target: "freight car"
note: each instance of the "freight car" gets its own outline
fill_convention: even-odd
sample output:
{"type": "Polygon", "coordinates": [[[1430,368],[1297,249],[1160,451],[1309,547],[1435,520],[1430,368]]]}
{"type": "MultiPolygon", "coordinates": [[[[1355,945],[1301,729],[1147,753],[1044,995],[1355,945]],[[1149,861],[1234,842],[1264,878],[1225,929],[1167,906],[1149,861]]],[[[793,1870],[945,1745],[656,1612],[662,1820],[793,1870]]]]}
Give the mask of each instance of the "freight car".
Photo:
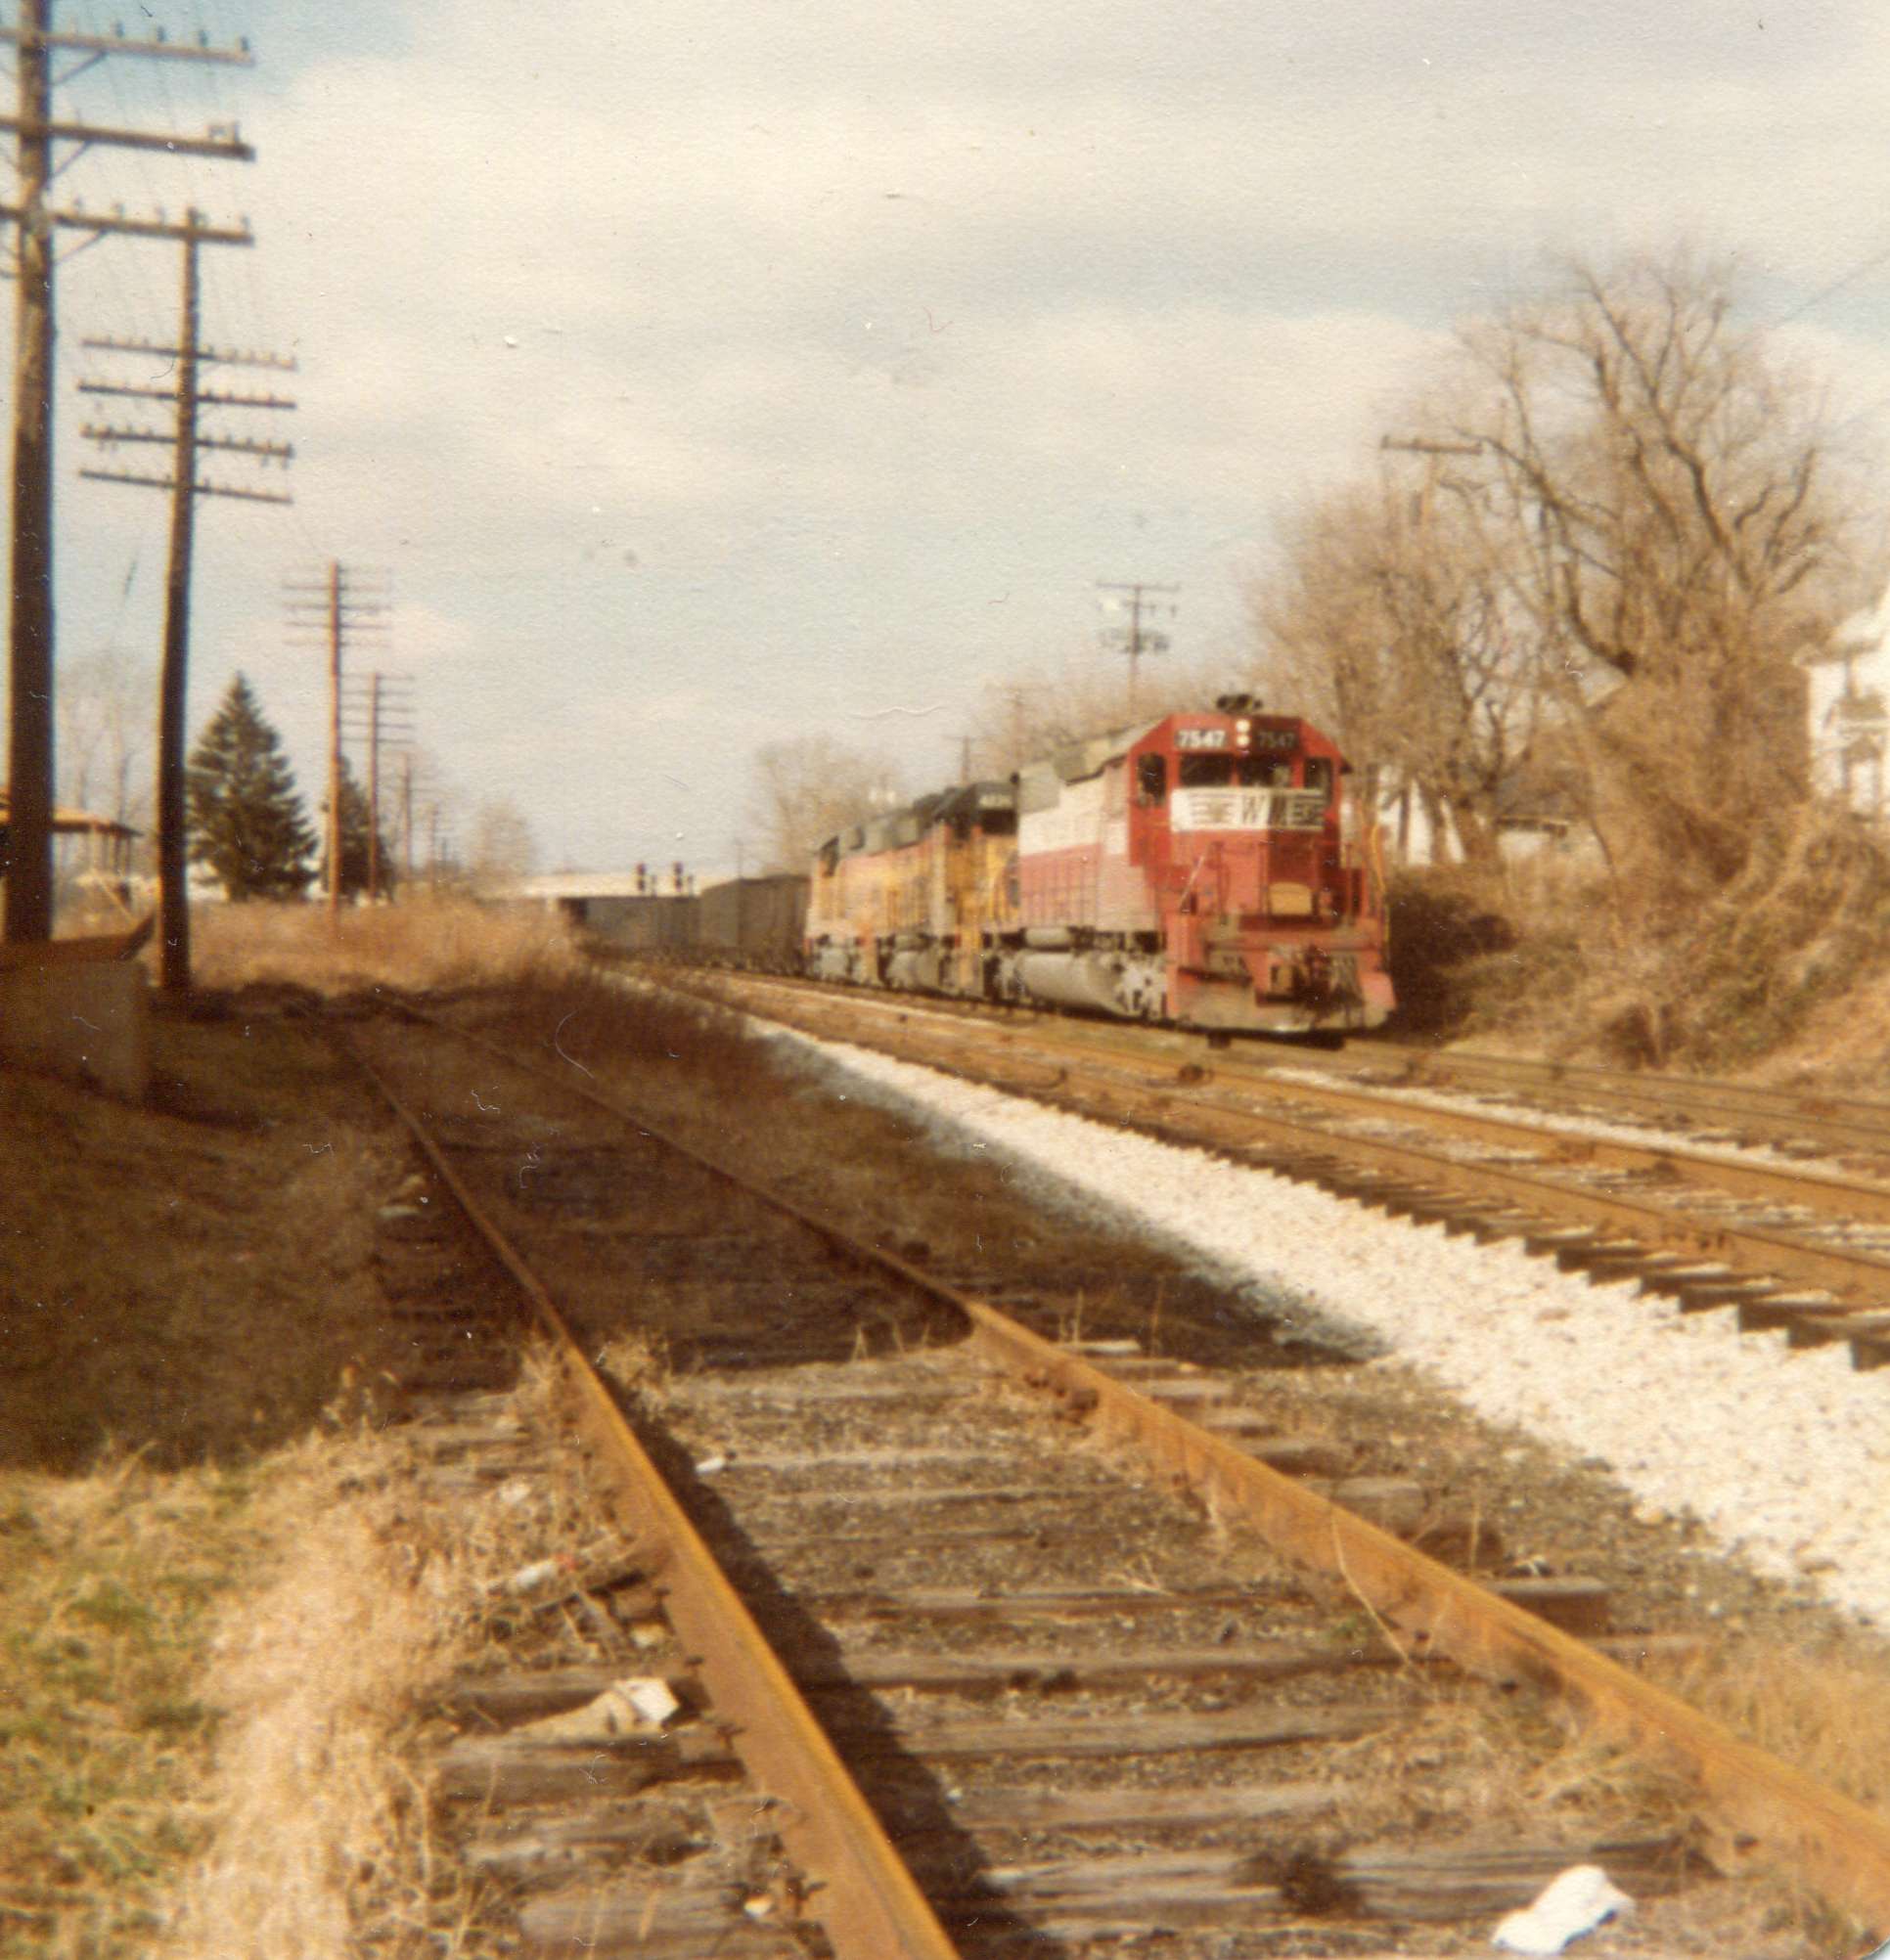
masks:
{"type": "Polygon", "coordinates": [[[808,883],[806,876],[796,873],[736,878],[695,892],[679,878],[675,890],[560,898],[560,905],[574,925],[597,941],[623,952],[668,959],[780,972],[799,971],[808,883]]]}
{"type": "Polygon", "coordinates": [[[621,894],[563,899],[559,902],[567,918],[585,933],[619,950],[640,955],[687,957],[698,937],[699,899],[695,893],[680,892],[621,894]]]}
{"type": "Polygon", "coordinates": [[[1067,747],[1002,781],[959,786],[842,833],[824,844],[814,862],[805,939],[805,970],[824,979],[1078,1008],[1212,1030],[1328,1035],[1381,1024],[1392,1007],[1375,843],[1346,780],[1348,766],[1331,740],[1299,717],[1266,714],[1251,696],[1227,695],[1209,712],[1184,712],[1067,747]]]}
{"type": "Polygon", "coordinates": [[[705,888],[698,899],[694,922],[696,951],[706,960],[762,971],[788,972],[799,971],[809,882],[804,874],[787,873],[736,878],[705,888]]]}

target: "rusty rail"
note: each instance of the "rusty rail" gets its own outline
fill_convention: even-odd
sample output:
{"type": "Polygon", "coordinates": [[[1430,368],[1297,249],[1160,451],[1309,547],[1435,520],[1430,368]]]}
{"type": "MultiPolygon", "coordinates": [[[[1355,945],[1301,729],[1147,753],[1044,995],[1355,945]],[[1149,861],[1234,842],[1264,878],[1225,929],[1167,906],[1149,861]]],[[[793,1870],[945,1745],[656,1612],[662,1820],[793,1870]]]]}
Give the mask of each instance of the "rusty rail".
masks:
{"type": "MultiPolygon", "coordinates": [[[[1591,1065],[1436,1049],[1373,1039],[1356,1043],[1342,1053],[1306,1049],[1291,1055],[1292,1066],[1340,1078],[1398,1068],[1402,1078],[1383,1087],[1467,1092],[1477,1088],[1598,1099],[1642,1113],[1756,1129],[1776,1137],[1816,1137],[1834,1149],[1890,1155],[1890,1100],[1813,1090],[1782,1089],[1712,1079],[1608,1069],[1591,1065]]],[[[1044,1027],[1042,1016],[1030,1010],[974,1002],[881,992],[846,996],[849,1002],[1003,1027],[1044,1027]]],[[[1212,1068],[1244,1084],[1259,1079],[1283,1058],[1257,1047],[1217,1050],[1212,1068]]],[[[760,986],[820,999],[820,987],[776,976],[716,975],[724,985],[760,986]]],[[[1123,1024],[1095,1023],[1099,1039],[1125,1034],[1123,1024]]]]}
{"type": "Polygon", "coordinates": [[[1788,1861],[1837,1906],[1880,1927],[1890,1926],[1890,1818],[1829,1789],[1778,1759],[1746,1743],[1682,1700],[1104,1373],[895,1255],[854,1238],[844,1226],[715,1161],[618,1100],[470,1032],[419,1016],[613,1115],[816,1232],[862,1265],[886,1272],[916,1291],[962,1314],[985,1352],[1112,1438],[1133,1447],[1229,1516],[1248,1523],[1287,1559],[1340,1579],[1384,1619],[1473,1672],[1526,1678],[1567,1696],[1608,1734],[1691,1776],[1714,1815],[1788,1861]]]}
{"type": "MultiPolygon", "coordinates": [[[[1304,1120],[1205,1097],[1171,1080],[1134,1083],[1133,1091],[1170,1104],[1157,1115],[1109,1108],[1105,1117],[1175,1142],[1238,1154],[1266,1149],[1300,1158],[1333,1157],[1402,1180],[1547,1219],[1565,1220],[1768,1278],[1820,1288],[1858,1308],[1890,1304],[1890,1258],[1853,1249],[1817,1243],[1766,1228],[1690,1216],[1676,1207],[1562,1181],[1528,1169],[1460,1158],[1414,1144],[1362,1136],[1304,1120]]],[[[1376,1110],[1497,1141],[1520,1142],[1575,1160],[1651,1172],[1662,1167],[1732,1193],[1778,1198],[1834,1211],[1852,1197],[1866,1217],[1890,1218],[1890,1187],[1588,1137],[1565,1139],[1535,1126],[1379,1098],[1376,1110]]],[[[962,1031],[937,1036],[932,1047],[908,1028],[902,1047],[927,1065],[969,1080],[976,1074],[962,1031]]],[[[1080,1114],[1098,1114],[1068,1072],[1049,1090],[1014,1078],[997,1085],[1080,1114]]],[[[1295,1082],[1276,1086],[1277,1096],[1359,1107],[1370,1097],[1295,1082]]],[[[1096,1046],[1032,1032],[1027,1047],[1096,1055],[1096,1046]]],[[[1017,1055],[993,1056],[980,1080],[1014,1066],[1017,1055]]],[[[999,1036],[1006,1048],[1020,1047],[1014,1036],[999,1036]]],[[[1242,1093],[1261,1084],[1242,1079],[1242,1093]]]]}
{"type": "Polygon", "coordinates": [[[706,1688],[715,1716],[730,1727],[732,1747],[758,1787],[784,1806],[776,1823],[786,1847],[813,1887],[809,1909],[844,1960],[956,1960],[953,1945],[807,1704],[577,1343],[544,1285],[481,1208],[423,1124],[352,1043],[340,1038],[345,1050],[393,1110],[480,1237],[518,1288],[550,1345],[581,1432],[595,1448],[631,1534],[661,1545],[665,1559],[659,1579],[666,1614],[706,1688]]]}

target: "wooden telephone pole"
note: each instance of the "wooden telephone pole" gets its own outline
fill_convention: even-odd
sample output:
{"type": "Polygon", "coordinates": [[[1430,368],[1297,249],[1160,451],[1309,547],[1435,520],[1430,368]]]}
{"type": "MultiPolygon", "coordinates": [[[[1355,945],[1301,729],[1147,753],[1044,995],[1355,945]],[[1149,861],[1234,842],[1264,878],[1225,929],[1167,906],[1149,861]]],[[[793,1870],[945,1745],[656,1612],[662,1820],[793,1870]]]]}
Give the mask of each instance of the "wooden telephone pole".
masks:
{"type": "MultiPolygon", "coordinates": [[[[18,226],[13,466],[9,743],[10,819],[3,936],[11,944],[49,940],[53,924],[54,649],[52,511],[55,234],[60,228],[86,232],[90,243],[107,234],[180,239],[185,229],[165,221],[48,206],[54,143],[139,149],[248,161],[255,153],[230,133],[196,138],[54,120],[52,56],[76,53],[84,67],[113,55],[250,65],[249,49],[52,31],[52,0],[20,0],[17,27],[0,28],[0,44],[17,48],[18,113],[0,118],[0,130],[17,135],[18,201],[0,205],[0,216],[18,226]]],[[[201,238],[249,244],[248,232],[213,233],[204,228],[201,238]]]]}
{"type": "Polygon", "coordinates": [[[351,575],[338,560],[331,560],[318,582],[286,585],[292,645],[321,646],[329,660],[330,695],[329,780],[327,824],[327,899],[331,919],[338,921],[342,891],[341,861],[341,799],[343,776],[342,713],[346,648],[350,641],[385,631],[384,589],[365,588],[359,573],[351,575]]]}
{"type": "Polygon", "coordinates": [[[86,338],[86,349],[168,358],[176,363],[173,390],[83,379],[79,390],[87,394],[172,402],[175,414],[171,432],[86,423],[80,434],[112,450],[121,443],[169,443],[173,451],[171,473],[166,477],[97,468],[80,469],[83,478],[165,490],[172,498],[158,743],[158,842],[159,896],[160,987],[169,992],[186,993],[191,983],[187,867],[186,729],[190,597],[196,499],[206,495],[287,505],[287,494],[199,480],[199,450],[236,452],[260,461],[290,462],[293,452],[288,443],[200,434],[197,417],[202,406],[292,410],[295,402],[274,395],[244,395],[199,389],[199,365],[216,363],[293,371],[293,361],[201,346],[198,248],[204,242],[232,242],[203,226],[195,211],[188,211],[184,227],[180,321],[176,345],[111,337],[86,338]]]}
{"type": "Polygon", "coordinates": [[[1148,595],[1177,595],[1182,588],[1175,585],[1158,585],[1140,582],[1116,583],[1099,582],[1098,591],[1128,594],[1129,626],[1105,637],[1105,644],[1112,644],[1127,654],[1129,662],[1127,700],[1127,713],[1132,719],[1135,713],[1138,665],[1144,654],[1168,651],[1170,641],[1168,634],[1145,628],[1143,615],[1164,610],[1172,617],[1179,608],[1173,606],[1159,607],[1149,602],[1148,595]]]}
{"type": "MultiPolygon", "coordinates": [[[[371,903],[378,899],[384,881],[381,860],[381,790],[382,751],[410,755],[414,738],[412,676],[391,675],[376,670],[357,678],[355,688],[343,697],[343,736],[366,741],[368,762],[366,796],[368,822],[366,896],[371,903]]],[[[408,777],[406,795],[408,805],[407,822],[411,824],[411,782],[408,777]]]]}

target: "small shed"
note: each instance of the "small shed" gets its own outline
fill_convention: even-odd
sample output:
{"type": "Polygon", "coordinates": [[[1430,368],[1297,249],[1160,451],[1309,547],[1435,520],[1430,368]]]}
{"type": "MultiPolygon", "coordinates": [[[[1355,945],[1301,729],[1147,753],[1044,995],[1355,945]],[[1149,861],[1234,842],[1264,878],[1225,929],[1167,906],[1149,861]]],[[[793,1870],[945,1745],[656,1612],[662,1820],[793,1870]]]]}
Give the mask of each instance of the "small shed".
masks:
{"type": "MultiPolygon", "coordinates": [[[[51,828],[59,851],[61,872],[87,899],[98,900],[130,915],[148,881],[138,872],[136,845],[143,832],[119,820],[84,810],[55,806],[51,828]]],[[[11,800],[9,787],[0,784],[0,880],[5,878],[11,853],[11,800]]]]}

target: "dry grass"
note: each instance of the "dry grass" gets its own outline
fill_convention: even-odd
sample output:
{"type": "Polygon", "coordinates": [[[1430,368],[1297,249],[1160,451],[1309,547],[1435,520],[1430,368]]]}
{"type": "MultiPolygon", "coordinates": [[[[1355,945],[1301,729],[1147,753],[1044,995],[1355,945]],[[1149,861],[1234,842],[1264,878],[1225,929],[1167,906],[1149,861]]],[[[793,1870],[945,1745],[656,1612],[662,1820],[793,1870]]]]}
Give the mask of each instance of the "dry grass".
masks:
{"type": "Polygon", "coordinates": [[[0,1955],[90,1956],[140,1950],[158,1924],[164,1885],[204,1837],[204,1819],[192,1798],[205,1772],[216,1718],[200,1697],[199,1670],[215,1606],[256,1551],[257,1539],[246,1514],[244,1481],[216,1471],[161,1476],[133,1458],[121,1458],[73,1483],[30,1474],[0,1475],[0,1639],[8,1686],[0,1729],[0,1955]]]}
{"type": "MultiPolygon", "coordinates": [[[[222,1722],[210,1794],[217,1829],[183,1888],[163,1953],[187,1960],[446,1960],[506,1950],[489,1895],[436,1846],[425,1780],[428,1706],[450,1676],[483,1666],[528,1667],[537,1648],[560,1641],[562,1628],[508,1585],[512,1575],[555,1552],[582,1569],[615,1564],[623,1552],[576,1452],[548,1443],[547,1472],[446,1506],[418,1502],[402,1433],[362,1431],[287,1451],[250,1522],[271,1546],[271,1580],[260,1592],[231,1601],[210,1655],[209,1689],[222,1722]]],[[[556,1376],[530,1357],[509,1407],[544,1434],[556,1376]]]]}
{"type": "Polygon", "coordinates": [[[1757,833],[1749,862],[1730,883],[1683,905],[1650,891],[1617,890],[1599,870],[1545,863],[1475,874],[1462,869],[1402,872],[1394,892],[1391,940],[1403,1032],[1441,1040],[1461,1037],[1621,1065],[1675,1066],[1724,1073],[1789,1058],[1839,1063],[1853,1080],[1860,1064],[1880,1078],[1890,1063],[1884,1029],[1886,921],[1890,921],[1890,849],[1876,831],[1846,814],[1814,803],[1797,811],[1789,824],[1757,833]],[[1631,913],[1650,922],[1630,931],[1621,922],[1631,913]]]}
{"type": "Polygon", "coordinates": [[[645,1410],[661,1410],[669,1403],[675,1384],[675,1373],[666,1339],[637,1329],[615,1334],[603,1345],[595,1359],[599,1370],[622,1395],[631,1398],[645,1410]]]}
{"type": "Polygon", "coordinates": [[[400,1165],[361,1095],[311,1030],[276,1014],[246,1020],[158,1023],[154,1107],[135,1111],[24,1073],[0,1071],[0,1187],[31,1232],[0,1232],[0,1330],[11,1363],[0,1375],[0,1464],[78,1471],[109,1444],[147,1450],[163,1467],[276,1447],[316,1419],[345,1360],[359,1352],[379,1361],[389,1338],[370,1265],[376,1208],[392,1195],[400,1165]]]}
{"type": "Polygon", "coordinates": [[[544,909],[485,907],[461,898],[345,909],[334,921],[323,905],[251,903],[203,908],[198,914],[194,943],[195,977],[201,987],[224,990],[255,985],[294,985],[331,996],[380,988],[431,991],[561,976],[574,970],[577,957],[562,916],[544,909]]]}
{"type": "Polygon", "coordinates": [[[1827,1646],[1792,1645],[1774,1638],[1733,1638],[1677,1671],[1671,1683],[1677,1692],[1746,1741],[1784,1760],[1822,1783],[1890,1816],[1890,1679],[1879,1654],[1827,1646]]]}
{"type": "Polygon", "coordinates": [[[0,1625],[9,1687],[0,1774],[0,1955],[79,1959],[165,1950],[196,1960],[440,1950],[386,1938],[419,1913],[426,1815],[393,1745],[412,1724],[416,1694],[465,1613],[463,1558],[432,1559],[400,1534],[390,1443],[360,1436],[310,1440],[239,1473],[210,1469],[162,1474],[123,1457],[81,1479],[14,1475],[0,1481],[0,1625]]]}
{"type": "Polygon", "coordinates": [[[428,1897],[425,1804],[401,1754],[419,1697],[434,1670],[460,1578],[452,1558],[428,1558],[407,1534],[396,1489],[386,1481],[395,1446],[369,1436],[307,1445],[293,1456],[256,1510],[272,1549],[275,1578],[258,1596],[245,1597],[225,1616],[208,1670],[222,1723],[211,1795],[218,1814],[213,1844],[188,1879],[168,1950],[192,1960],[220,1960],[237,1946],[250,1960],[423,1950],[434,1902],[428,1897]]]}
{"type": "Polygon", "coordinates": [[[1647,1830],[1664,1822],[1683,1829],[1688,1816],[1684,1787],[1574,1721],[1562,1704],[1535,1692],[1499,1696],[1447,1672],[1428,1679],[1426,1704],[1417,1718],[1333,1756],[1331,1772],[1345,1782],[1348,1800],[1342,1820],[1347,1837],[1366,1839],[1406,1833],[1416,1817],[1443,1836],[1471,1835],[1543,1843],[1647,1830]]]}

